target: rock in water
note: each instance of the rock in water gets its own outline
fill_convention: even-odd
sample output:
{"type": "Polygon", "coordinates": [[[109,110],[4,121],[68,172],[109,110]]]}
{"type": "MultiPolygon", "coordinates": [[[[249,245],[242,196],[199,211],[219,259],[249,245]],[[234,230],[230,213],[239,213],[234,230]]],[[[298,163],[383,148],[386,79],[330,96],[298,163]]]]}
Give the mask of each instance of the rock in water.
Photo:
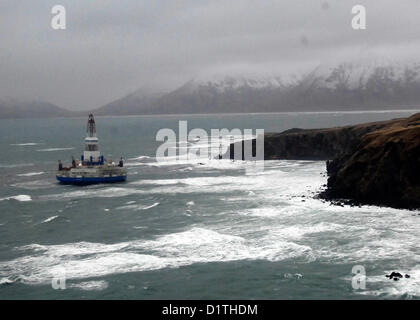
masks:
{"type": "Polygon", "coordinates": [[[397,281],[398,279],[403,277],[401,273],[397,272],[393,272],[389,275],[387,275],[385,276],[391,279],[391,280],[393,279],[397,281]]]}

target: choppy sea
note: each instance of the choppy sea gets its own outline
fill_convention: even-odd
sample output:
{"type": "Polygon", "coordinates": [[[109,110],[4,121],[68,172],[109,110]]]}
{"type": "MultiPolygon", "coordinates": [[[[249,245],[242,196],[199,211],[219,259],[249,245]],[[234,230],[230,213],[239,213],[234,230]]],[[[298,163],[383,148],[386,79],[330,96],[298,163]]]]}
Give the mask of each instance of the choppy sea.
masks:
{"type": "MultiPolygon", "coordinates": [[[[348,112],[211,115],[187,115],[131,117],[97,117],[96,121],[101,150],[106,158],[118,159],[123,155],[128,172],[128,182],[110,185],[74,186],[57,184],[55,173],[58,158],[69,164],[71,156],[79,157],[82,151],[87,118],[0,120],[0,299],[338,299],[405,299],[418,298],[420,294],[420,212],[370,206],[355,207],[331,205],[313,197],[327,181],[324,161],[266,161],[263,172],[248,173],[249,162],[207,159],[177,161],[173,158],[156,159],[156,148],[163,143],[155,141],[158,129],[172,128],[176,133],[180,120],[188,120],[188,128],[217,129],[263,129],[267,132],[276,132],[296,127],[305,128],[329,127],[409,116],[416,111],[379,111],[375,112],[348,112]],[[365,286],[354,287],[354,266],[365,271],[365,286]],[[411,276],[397,281],[390,280],[384,276],[394,270],[411,276]],[[65,284],[65,289],[56,288],[57,280],[65,284]]],[[[184,142],[189,145],[215,146],[206,140],[184,142]]]]}

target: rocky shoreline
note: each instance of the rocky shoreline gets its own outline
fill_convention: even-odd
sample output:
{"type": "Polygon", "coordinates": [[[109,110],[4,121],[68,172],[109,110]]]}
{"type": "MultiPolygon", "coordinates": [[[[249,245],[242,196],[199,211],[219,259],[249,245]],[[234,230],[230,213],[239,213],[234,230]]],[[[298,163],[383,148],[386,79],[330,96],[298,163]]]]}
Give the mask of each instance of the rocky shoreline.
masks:
{"type": "MultiPolygon", "coordinates": [[[[409,209],[415,209],[420,208],[420,112],[410,117],[406,118],[341,127],[322,129],[293,129],[278,133],[267,133],[264,137],[264,159],[269,160],[283,159],[294,160],[327,160],[328,183],[326,189],[318,196],[336,203],[367,204],[409,209]]],[[[232,159],[235,147],[240,142],[230,145],[229,155],[232,159]]]]}

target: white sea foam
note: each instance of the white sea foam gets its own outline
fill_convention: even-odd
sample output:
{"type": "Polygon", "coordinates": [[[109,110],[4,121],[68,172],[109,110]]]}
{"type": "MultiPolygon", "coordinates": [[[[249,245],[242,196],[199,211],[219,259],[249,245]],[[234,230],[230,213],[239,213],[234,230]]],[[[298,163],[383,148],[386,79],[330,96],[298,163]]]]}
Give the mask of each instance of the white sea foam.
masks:
{"type": "MultiPolygon", "coordinates": [[[[65,198],[110,198],[123,197],[136,194],[155,194],[196,193],[224,193],[228,191],[239,190],[243,190],[248,191],[256,186],[250,179],[244,179],[244,184],[233,184],[225,183],[227,179],[232,181],[236,179],[235,177],[205,177],[201,178],[193,178],[170,180],[172,179],[151,181],[149,183],[157,186],[154,188],[141,189],[125,187],[112,187],[101,189],[100,193],[94,189],[86,189],[42,196],[40,198],[44,200],[59,200],[65,198]],[[173,187],[174,184],[180,184],[180,186],[173,187]]],[[[131,183],[130,185],[140,185],[145,184],[145,180],[131,183]]],[[[274,188],[268,185],[264,188],[274,188]]],[[[236,180],[242,180],[239,176],[236,180]]]]}
{"type": "Polygon", "coordinates": [[[123,165],[126,167],[130,167],[147,166],[152,166],[153,163],[156,163],[154,162],[146,163],[140,162],[127,162],[123,165]]]}
{"type": "MultiPolygon", "coordinates": [[[[217,201],[223,200],[218,212],[211,214],[211,222],[208,226],[204,220],[199,227],[194,225],[185,231],[171,233],[147,240],[138,240],[109,244],[83,242],[52,246],[34,245],[21,247],[23,256],[14,260],[0,262],[0,277],[12,279],[17,277],[22,281],[30,283],[42,283],[51,278],[50,270],[53,266],[62,265],[69,270],[68,277],[81,279],[111,274],[179,267],[196,263],[218,262],[240,260],[258,260],[279,261],[289,259],[302,262],[318,261],[327,264],[343,263],[358,264],[399,259],[402,268],[413,277],[395,282],[378,275],[380,289],[374,289],[371,294],[410,295],[418,294],[420,273],[412,266],[418,264],[418,235],[420,231],[418,221],[418,212],[370,206],[354,207],[337,207],[309,197],[326,183],[324,162],[298,161],[267,161],[263,174],[249,175],[240,174],[245,164],[221,160],[221,169],[214,165],[188,166],[194,170],[195,176],[175,179],[142,180],[134,181],[122,187],[102,187],[99,193],[97,188],[88,188],[41,197],[45,200],[104,197],[121,197],[138,194],[186,194],[185,209],[190,209],[197,194],[212,197],[217,201]],[[230,171],[221,173],[228,166],[230,171]]],[[[125,200],[123,208],[129,210],[143,209],[151,204],[125,200]]],[[[194,206],[194,212],[203,211],[199,200],[194,206]]],[[[140,222],[134,229],[144,229],[140,222]]]]}
{"type": "Polygon", "coordinates": [[[19,248],[29,254],[14,260],[0,262],[0,277],[19,277],[23,283],[48,283],[54,275],[52,271],[57,265],[65,268],[67,279],[79,279],[104,276],[110,274],[172,268],[198,263],[254,259],[263,259],[275,261],[296,257],[302,257],[309,260],[313,259],[310,247],[276,239],[264,238],[253,240],[234,235],[223,234],[212,230],[200,228],[193,228],[186,231],[164,235],[153,240],[139,240],[113,244],[89,243],[85,242],[60,245],[40,245],[34,244],[19,248]],[[142,252],[153,252],[153,254],[146,254],[142,252]]]}
{"type": "Polygon", "coordinates": [[[89,291],[100,291],[105,289],[109,287],[107,286],[109,285],[107,281],[87,281],[85,282],[75,283],[71,284],[67,287],[72,288],[74,288],[89,291]]]}
{"type": "Polygon", "coordinates": [[[15,282],[15,281],[10,279],[6,277],[2,278],[0,278],[0,285],[9,284],[11,284],[15,282]]]}
{"type": "MultiPolygon", "coordinates": [[[[178,179],[163,179],[147,180],[147,179],[130,182],[128,187],[110,187],[102,189],[99,193],[94,189],[86,189],[43,196],[40,198],[48,200],[59,200],[63,198],[71,198],[122,197],[137,194],[168,194],[219,193],[225,193],[235,191],[242,191],[247,193],[248,197],[253,198],[256,191],[264,191],[263,196],[267,201],[271,197],[278,201],[278,195],[290,195],[302,193],[302,186],[309,181],[304,172],[301,176],[287,174],[279,169],[276,174],[258,175],[246,175],[242,174],[234,175],[204,176],[178,179]],[[152,188],[143,188],[144,185],[152,185],[152,188]]],[[[317,174],[310,188],[314,191],[326,180],[317,174]]],[[[318,166],[321,167],[318,163],[312,171],[316,171],[318,166]]],[[[282,164],[287,167],[287,162],[282,164]]]]}
{"type": "Polygon", "coordinates": [[[130,182],[130,185],[150,185],[148,184],[155,185],[170,185],[177,184],[179,183],[178,179],[157,179],[153,180],[140,180],[132,182],[130,182]]]}
{"type": "Polygon", "coordinates": [[[127,159],[129,160],[138,160],[147,159],[151,159],[151,157],[143,155],[140,156],[132,158],[127,159]]]}
{"type": "MultiPolygon", "coordinates": [[[[130,185],[164,185],[174,185],[179,184],[191,186],[210,186],[225,185],[232,190],[237,189],[242,189],[243,185],[255,185],[255,183],[263,184],[266,181],[270,180],[270,177],[262,177],[258,180],[242,175],[232,176],[226,175],[221,176],[208,176],[196,177],[177,179],[165,179],[145,180],[141,180],[135,181],[130,183],[130,185]]],[[[175,188],[171,187],[171,189],[179,191],[185,188],[185,186],[180,186],[179,188],[175,188]]]]}
{"type": "Polygon", "coordinates": [[[0,168],[10,168],[25,167],[32,166],[35,164],[31,163],[15,163],[11,164],[0,164],[0,168]]]}
{"type": "Polygon", "coordinates": [[[33,180],[22,182],[15,183],[10,186],[21,188],[29,190],[33,190],[49,188],[54,185],[54,182],[48,179],[44,180],[33,180]]]}
{"type": "Polygon", "coordinates": [[[41,222],[42,223],[47,223],[52,221],[53,220],[54,220],[59,217],[57,214],[56,216],[52,216],[48,218],[41,222]]]}
{"type": "Polygon", "coordinates": [[[24,177],[28,177],[32,176],[41,175],[45,173],[46,172],[28,172],[30,173],[19,174],[16,176],[24,177]]]}
{"type": "Polygon", "coordinates": [[[113,187],[109,187],[100,190],[100,193],[96,188],[88,189],[88,188],[75,191],[67,192],[56,194],[52,194],[41,196],[40,199],[45,200],[59,200],[64,198],[68,199],[81,198],[97,198],[95,197],[103,198],[124,197],[129,195],[147,193],[144,191],[131,188],[113,187]]]}
{"type": "Polygon", "coordinates": [[[153,204],[145,207],[141,210],[146,210],[157,206],[161,203],[157,202],[153,204]]]}
{"type": "Polygon", "coordinates": [[[366,278],[366,284],[367,290],[356,291],[354,292],[360,295],[379,296],[384,298],[397,296],[402,297],[409,299],[420,296],[420,265],[417,265],[412,268],[407,270],[398,270],[404,276],[398,281],[394,281],[384,276],[396,270],[385,270],[383,274],[370,275],[368,274],[366,278]],[[408,278],[404,277],[407,273],[410,277],[408,278]]]}
{"type": "Polygon", "coordinates": [[[15,195],[17,196],[13,196],[4,198],[0,198],[0,201],[10,200],[14,200],[18,201],[23,202],[31,201],[32,200],[31,196],[27,195],[15,195]]]}
{"type": "Polygon", "coordinates": [[[42,143],[27,142],[29,143],[10,144],[12,146],[33,146],[41,144],[42,143]]]}
{"type": "Polygon", "coordinates": [[[146,210],[157,206],[161,203],[157,202],[150,205],[132,204],[119,207],[116,208],[119,210],[134,210],[132,211],[146,210]]]}
{"type": "MultiPolygon", "coordinates": [[[[358,263],[398,257],[406,261],[416,258],[418,227],[415,222],[416,217],[408,216],[406,211],[393,209],[372,207],[354,208],[335,208],[314,199],[312,204],[287,202],[276,208],[275,206],[249,209],[250,216],[256,215],[257,220],[236,220],[236,223],[219,225],[217,230],[196,227],[182,232],[167,234],[151,240],[138,240],[113,244],[85,243],[74,243],[52,246],[32,245],[20,248],[28,255],[14,260],[0,263],[0,276],[8,278],[19,277],[20,281],[31,283],[45,283],[51,276],[47,270],[58,264],[69,270],[69,278],[81,278],[98,277],[111,274],[179,267],[196,263],[217,262],[240,260],[259,260],[278,261],[289,259],[305,262],[317,260],[326,263],[358,263]],[[396,226],[395,219],[401,222],[396,226]],[[271,213],[263,214],[266,210],[271,213]]],[[[369,294],[380,295],[418,295],[419,285],[416,279],[420,277],[415,269],[406,271],[413,277],[395,282],[382,282],[380,288],[369,294]]],[[[238,214],[233,211],[223,213],[229,215],[238,214]]]]}
{"type": "MultiPolygon", "coordinates": [[[[162,167],[181,166],[189,165],[196,169],[200,168],[203,169],[228,170],[243,170],[250,166],[254,164],[253,162],[241,161],[232,161],[228,159],[223,159],[219,160],[213,159],[208,159],[208,157],[204,157],[196,159],[192,158],[187,158],[186,156],[178,157],[173,157],[157,158],[158,161],[144,162],[134,162],[136,161],[129,162],[125,165],[132,167],[137,166],[162,167]]],[[[186,168],[180,168],[180,170],[184,170],[186,168]]]]}

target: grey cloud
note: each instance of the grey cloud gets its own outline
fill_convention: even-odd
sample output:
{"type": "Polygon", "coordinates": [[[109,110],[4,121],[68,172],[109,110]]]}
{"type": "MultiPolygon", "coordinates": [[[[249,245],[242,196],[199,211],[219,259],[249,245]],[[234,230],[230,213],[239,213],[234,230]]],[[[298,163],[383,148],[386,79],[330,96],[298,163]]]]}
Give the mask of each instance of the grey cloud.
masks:
{"type": "Polygon", "coordinates": [[[156,0],[140,1],[116,0],[88,1],[84,0],[42,1],[20,1],[4,0],[0,5],[0,96],[45,100],[70,109],[89,109],[100,106],[140,87],[158,90],[169,90],[199,74],[217,72],[256,72],[291,73],[320,64],[330,64],[355,58],[384,57],[398,61],[402,59],[415,59],[420,46],[418,41],[420,30],[419,14],[420,5],[419,1],[375,0],[332,0],[328,1],[312,0],[277,1],[271,0],[239,0],[235,1],[219,0],[193,0],[171,1],[156,0]],[[368,16],[368,29],[364,31],[355,31],[350,28],[351,7],[356,4],[366,5],[368,16]],[[50,28],[51,7],[58,3],[64,5],[67,11],[67,31],[55,31],[50,28]]]}

